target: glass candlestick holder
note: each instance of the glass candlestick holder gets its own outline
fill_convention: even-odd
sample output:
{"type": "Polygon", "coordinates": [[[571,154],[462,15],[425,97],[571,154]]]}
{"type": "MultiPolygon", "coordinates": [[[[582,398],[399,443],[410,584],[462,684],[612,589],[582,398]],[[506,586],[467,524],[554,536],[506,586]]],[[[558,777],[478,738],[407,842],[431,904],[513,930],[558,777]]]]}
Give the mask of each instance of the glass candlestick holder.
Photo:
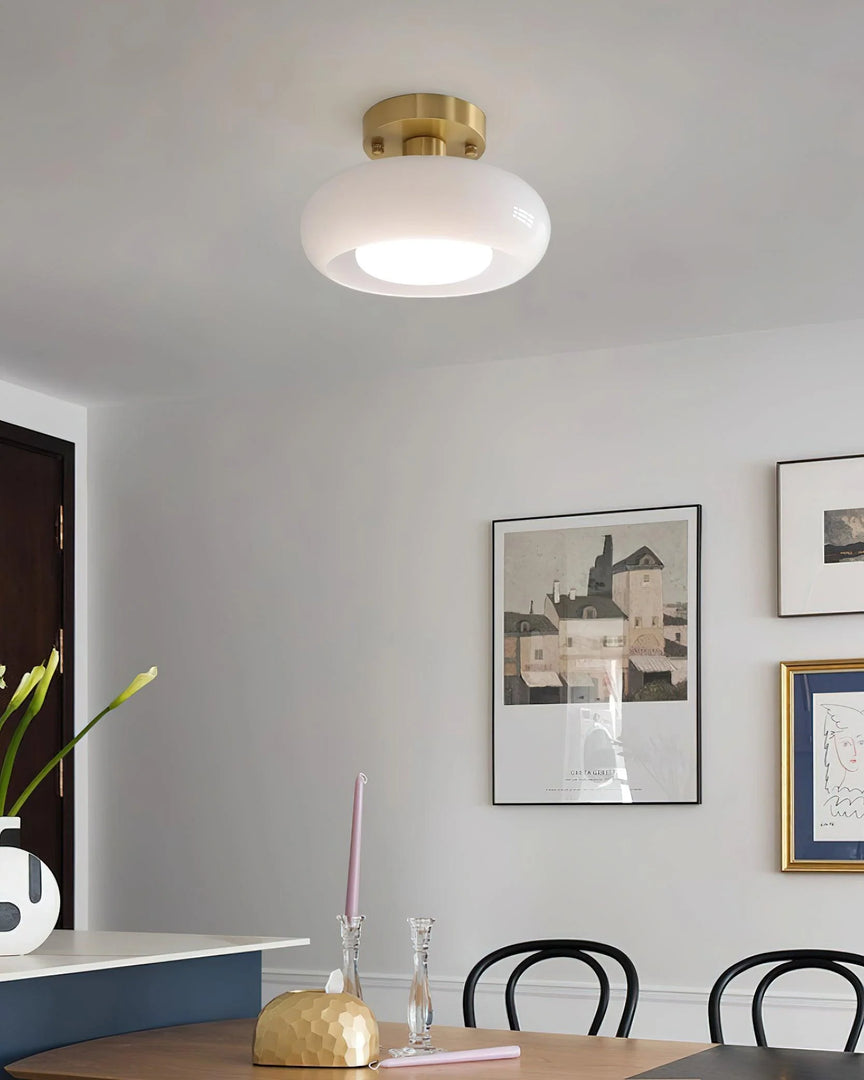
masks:
{"type": "Polygon", "coordinates": [[[408,1003],[408,1018],[409,1038],[407,1047],[389,1050],[392,1056],[401,1057],[430,1054],[439,1052],[439,1048],[432,1046],[430,1030],[433,1018],[433,1014],[428,977],[428,955],[431,932],[435,919],[427,916],[413,916],[408,918],[413,949],[413,974],[408,1003]]]}
{"type": "Polygon", "coordinates": [[[361,915],[349,917],[345,915],[338,915],[341,933],[343,961],[342,959],[343,991],[362,1000],[362,991],[358,969],[359,948],[363,922],[365,917],[361,915]]]}

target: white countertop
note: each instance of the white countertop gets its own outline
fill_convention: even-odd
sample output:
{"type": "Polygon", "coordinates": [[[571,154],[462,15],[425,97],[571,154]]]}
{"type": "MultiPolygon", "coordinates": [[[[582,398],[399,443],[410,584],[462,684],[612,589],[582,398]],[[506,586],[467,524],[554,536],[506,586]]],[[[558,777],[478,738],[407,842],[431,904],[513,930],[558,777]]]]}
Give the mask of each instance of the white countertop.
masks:
{"type": "Polygon", "coordinates": [[[166,933],[55,930],[38,950],[23,956],[0,956],[0,982],[197,958],[294,947],[310,944],[308,938],[275,938],[243,936],[197,935],[166,933]]]}

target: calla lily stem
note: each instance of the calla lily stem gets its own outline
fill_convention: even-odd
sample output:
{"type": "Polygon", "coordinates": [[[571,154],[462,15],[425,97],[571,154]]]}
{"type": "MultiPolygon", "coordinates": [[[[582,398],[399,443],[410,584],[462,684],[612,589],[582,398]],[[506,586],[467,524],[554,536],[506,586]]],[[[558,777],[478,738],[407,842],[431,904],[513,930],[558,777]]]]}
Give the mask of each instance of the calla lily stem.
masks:
{"type": "MultiPolygon", "coordinates": [[[[0,771],[0,817],[7,814],[5,808],[15,759],[22,740],[31,722],[41,709],[59,662],[59,654],[53,649],[46,665],[39,665],[23,676],[18,687],[0,717],[0,729],[16,709],[20,707],[32,692],[32,697],[8,745],[0,771]]],[[[117,708],[155,678],[158,672],[156,667],[151,667],[148,671],[137,675],[127,687],[104,709],[99,713],[44,766],[22,792],[8,811],[8,816],[17,816],[31,794],[61,761],[107,713],[117,708]]],[[[0,666],[0,678],[6,669],[0,666]]]]}
{"type": "Polygon", "coordinates": [[[80,733],[63,747],[42,769],[27,786],[10,809],[8,816],[17,816],[26,801],[36,788],[99,720],[111,710],[110,706],[104,709],[85,726],[80,733]]]}

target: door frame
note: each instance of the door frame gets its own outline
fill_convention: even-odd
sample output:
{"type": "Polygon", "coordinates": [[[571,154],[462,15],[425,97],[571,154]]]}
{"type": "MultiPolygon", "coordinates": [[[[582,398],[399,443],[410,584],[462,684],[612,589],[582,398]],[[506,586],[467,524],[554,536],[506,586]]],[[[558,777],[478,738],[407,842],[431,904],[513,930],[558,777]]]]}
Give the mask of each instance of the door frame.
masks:
{"type": "MultiPolygon", "coordinates": [[[[75,675],[75,443],[0,420],[0,442],[23,449],[59,458],[62,466],[62,495],[63,519],[57,523],[58,533],[62,526],[62,548],[60,553],[62,569],[63,591],[61,602],[61,625],[63,629],[63,677],[60,683],[62,736],[63,745],[75,736],[74,699],[75,675]]],[[[60,885],[63,917],[58,927],[71,930],[74,926],[75,874],[75,785],[74,752],[64,759],[63,796],[61,804],[62,838],[62,865],[60,885]]]]}

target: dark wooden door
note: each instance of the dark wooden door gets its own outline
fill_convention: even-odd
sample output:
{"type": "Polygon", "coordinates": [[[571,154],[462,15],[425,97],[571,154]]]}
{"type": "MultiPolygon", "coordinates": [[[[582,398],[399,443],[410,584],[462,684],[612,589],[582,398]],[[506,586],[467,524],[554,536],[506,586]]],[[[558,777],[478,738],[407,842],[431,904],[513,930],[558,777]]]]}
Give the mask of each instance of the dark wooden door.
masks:
{"type": "MultiPolygon", "coordinates": [[[[23,739],[16,760],[6,810],[43,765],[73,736],[72,640],[73,562],[72,547],[74,444],[0,422],[0,664],[5,664],[7,689],[0,694],[4,706],[24,672],[47,659],[53,645],[61,651],[61,662],[43,707],[23,739]]],[[[73,926],[73,810],[71,756],[33,792],[22,811],[22,846],[40,857],[52,869],[61,887],[62,904],[59,927],[73,926]]],[[[0,735],[0,761],[20,717],[20,712],[11,717],[0,735]]]]}

